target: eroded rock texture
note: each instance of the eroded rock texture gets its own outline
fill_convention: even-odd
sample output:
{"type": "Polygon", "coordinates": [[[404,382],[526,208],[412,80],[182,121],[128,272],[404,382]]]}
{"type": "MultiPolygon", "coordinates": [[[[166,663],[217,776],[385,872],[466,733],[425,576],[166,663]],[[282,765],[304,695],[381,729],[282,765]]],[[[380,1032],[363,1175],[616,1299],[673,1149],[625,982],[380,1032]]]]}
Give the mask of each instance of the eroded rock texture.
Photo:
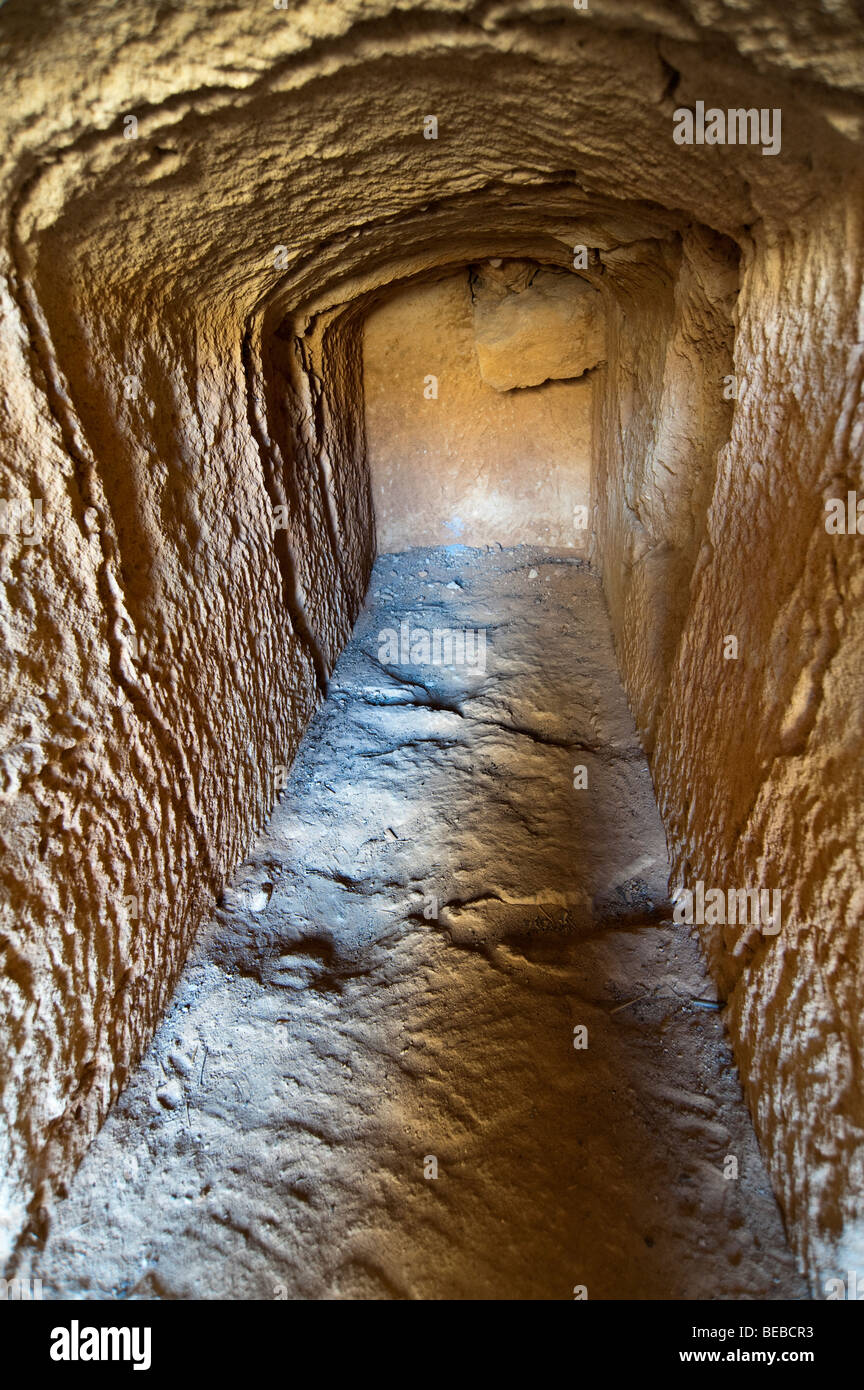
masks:
{"type": "Polygon", "coordinates": [[[149,1052],[86,1158],[42,1252],[27,1252],[26,1277],[39,1277],[48,1298],[319,1299],[572,1299],[577,1285],[591,1298],[796,1298],[803,1294],[745,1108],[712,988],[690,930],[668,922],[666,846],[646,764],[619,681],[598,578],[566,552],[490,547],[381,556],[374,570],[368,607],[335,670],[329,699],[315,717],[280,802],[201,936],[149,1052]],[[380,636],[407,620],[412,631],[434,631],[444,613],[457,629],[486,633],[483,661],[451,665],[392,661],[380,636]],[[587,770],[588,786],[573,787],[575,762],[587,770]]]}
{"type": "Polygon", "coordinates": [[[507,261],[500,268],[487,262],[473,282],[472,293],[477,359],[481,378],[500,392],[540,385],[550,380],[578,378],[598,365],[605,357],[605,312],[600,293],[578,275],[536,266],[530,262],[507,261]]]}
{"type": "Polygon", "coordinates": [[[624,684],[650,761],[678,881],[782,886],[785,927],[776,939],[705,929],[705,950],[723,994],[759,1138],[797,1250],[812,1276],[862,1265],[861,905],[860,538],[825,533],[824,500],[860,487],[862,37],[852,4],[592,1],[589,13],[544,0],[450,0],[292,4],[170,3],[154,11],[125,0],[45,6],[7,0],[0,26],[13,91],[2,112],[2,498],[42,501],[41,541],[2,535],[3,701],[3,1189],[0,1209],[10,1249],[31,1213],[37,1229],[152,1033],[198,926],[265,815],[361,604],[375,549],[362,400],[362,330],[367,313],[392,290],[494,261],[526,261],[579,276],[603,301],[605,364],[593,371],[593,558],[602,572],[624,684]],[[672,111],[697,103],[782,110],[782,149],[674,144],[672,111]],[[738,660],[722,659],[727,635],[738,637],[738,660]]]}

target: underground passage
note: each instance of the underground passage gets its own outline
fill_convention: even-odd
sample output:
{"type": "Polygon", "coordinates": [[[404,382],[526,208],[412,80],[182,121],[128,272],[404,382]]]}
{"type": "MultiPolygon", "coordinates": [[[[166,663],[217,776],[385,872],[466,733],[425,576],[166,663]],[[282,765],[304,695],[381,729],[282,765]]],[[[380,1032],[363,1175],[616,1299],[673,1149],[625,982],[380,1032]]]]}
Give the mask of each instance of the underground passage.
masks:
{"type": "Polygon", "coordinates": [[[15,94],[4,109],[2,610],[3,642],[0,1284],[7,1300],[296,1300],[835,1301],[864,1291],[864,1109],[861,1008],[862,340],[864,33],[855,5],[434,0],[167,4],[146,13],[129,0],[53,6],[5,0],[0,35],[15,94]]]}

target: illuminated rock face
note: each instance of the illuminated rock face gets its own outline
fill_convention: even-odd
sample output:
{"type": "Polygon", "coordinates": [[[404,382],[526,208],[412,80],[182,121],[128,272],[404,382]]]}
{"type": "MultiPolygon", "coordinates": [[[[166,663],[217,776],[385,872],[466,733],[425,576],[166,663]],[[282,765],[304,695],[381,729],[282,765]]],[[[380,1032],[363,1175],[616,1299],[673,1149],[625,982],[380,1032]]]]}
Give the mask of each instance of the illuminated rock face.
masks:
{"type": "Polygon", "coordinates": [[[482,379],[499,391],[538,386],[549,380],[578,378],[605,359],[605,318],[601,294],[576,274],[533,267],[527,262],[528,283],[501,295],[496,286],[488,284],[488,273],[478,276],[473,292],[477,358],[482,379]]]}
{"type": "Polygon", "coordinates": [[[2,1220],[10,1248],[31,1212],[38,1227],[153,1031],[198,927],[271,806],[328,674],[360,610],[376,547],[363,411],[362,325],[391,292],[501,260],[572,273],[602,300],[603,359],[593,329],[575,363],[560,359],[542,380],[591,364],[591,552],[604,584],[623,681],[648,755],[679,883],[782,888],[784,929],[775,937],[705,926],[704,949],[724,995],[749,1104],[793,1240],[813,1279],[864,1260],[860,990],[861,538],[825,531],[825,501],[862,491],[860,377],[862,46],[855,23],[813,4],[716,5],[711,30],[700,27],[701,9],[592,1],[590,12],[529,0],[473,9],[454,0],[399,11],[375,0],[276,8],[186,4],[152,17],[130,0],[51,8],[50,20],[10,0],[0,17],[17,91],[4,111],[2,190],[10,213],[2,248],[2,498],[29,507],[26,527],[5,513],[2,546],[3,683],[4,1129],[2,1220]],[[782,110],[781,146],[677,143],[676,110],[782,110]]]}
{"type": "Polygon", "coordinates": [[[528,301],[521,334],[499,338],[493,358],[500,387],[485,378],[477,311],[483,267],[401,290],[368,316],[364,337],[364,375],[367,447],[380,552],[397,552],[414,546],[443,544],[502,545],[541,543],[587,555],[590,543],[591,435],[594,360],[567,353],[561,325],[569,318],[567,289],[574,284],[599,301],[600,296],[575,275],[564,271],[548,277],[564,285],[565,293],[545,301],[564,305],[558,316],[528,294],[507,294],[501,306],[506,315],[511,301],[528,301]],[[526,356],[534,371],[523,372],[526,356]],[[559,369],[564,379],[549,379],[559,369]]]}

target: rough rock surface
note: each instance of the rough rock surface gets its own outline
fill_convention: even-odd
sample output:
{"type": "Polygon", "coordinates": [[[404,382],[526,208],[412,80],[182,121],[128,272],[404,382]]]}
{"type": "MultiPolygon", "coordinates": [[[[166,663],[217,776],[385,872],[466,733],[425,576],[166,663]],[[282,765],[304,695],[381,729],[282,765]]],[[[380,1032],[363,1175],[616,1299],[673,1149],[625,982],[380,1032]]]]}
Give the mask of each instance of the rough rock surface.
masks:
{"type": "Polygon", "coordinates": [[[375,547],[362,406],[362,331],[367,312],[398,287],[496,258],[569,268],[577,243],[589,248],[589,283],[604,296],[608,362],[593,382],[593,554],[603,579],[625,689],[649,758],[678,880],[782,886],[785,930],[769,943],[705,934],[714,980],[729,999],[733,1044],[772,1180],[811,1282],[864,1265],[864,1109],[861,922],[862,538],[824,532],[825,499],[861,491],[864,34],[852,0],[593,0],[584,14],[557,0],[301,0],[286,10],[225,0],[167,0],[156,9],[128,0],[8,0],[0,9],[0,42],[13,93],[2,112],[0,279],[0,499],[43,502],[41,543],[0,534],[2,951],[0,1250],[11,1249],[29,1220],[37,1232],[157,1025],[198,928],[262,822],[361,603],[375,547]],[[674,144],[673,111],[698,103],[782,111],[782,149],[674,144]],[[740,642],[737,661],[720,658],[729,633],[740,642]],[[423,138],[427,113],[438,119],[438,140],[423,138]],[[722,397],[726,375],[738,378],[737,400],[722,397]]]}
{"type": "MultiPolygon", "coordinates": [[[[524,286],[510,286],[490,277],[497,267],[485,265],[472,284],[473,311],[477,359],[482,380],[498,391],[542,385],[547,380],[577,378],[598,365],[605,357],[605,307],[601,293],[578,275],[515,262],[527,270],[524,286]]],[[[514,264],[506,261],[501,270],[514,264]]]]}
{"type": "Polygon", "coordinates": [[[51,1297],[572,1299],[577,1285],[594,1298],[788,1298],[802,1295],[695,940],[667,922],[665,842],[642,752],[620,687],[599,585],[590,570],[559,551],[455,549],[381,558],[376,565],[370,600],[295,763],[287,789],[194,951],[151,1049],[83,1164],[41,1256],[26,1265],[51,1297]],[[487,631],[486,670],[381,663],[380,633],[407,621],[413,630],[443,625],[487,631]],[[588,767],[588,788],[573,789],[573,763],[588,767]],[[723,1178],[730,1154],[738,1160],[739,1177],[723,1178]],[[579,1027],[587,1028],[587,1048],[573,1047],[579,1027]]]}

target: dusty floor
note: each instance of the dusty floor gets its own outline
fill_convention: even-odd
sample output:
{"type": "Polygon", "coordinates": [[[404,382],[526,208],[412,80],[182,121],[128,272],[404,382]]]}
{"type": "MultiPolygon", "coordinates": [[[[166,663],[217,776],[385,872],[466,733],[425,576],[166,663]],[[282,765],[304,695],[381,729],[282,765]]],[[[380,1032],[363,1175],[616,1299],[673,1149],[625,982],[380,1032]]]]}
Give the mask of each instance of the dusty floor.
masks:
{"type": "Polygon", "coordinates": [[[583,1285],[589,1298],[804,1298],[757,1150],[717,1006],[687,930],[667,925],[665,845],[648,773],[617,676],[602,598],[592,571],[563,553],[456,549],[380,558],[365,611],[270,821],[203,936],[154,1043],[58,1208],[45,1251],[27,1255],[18,1273],[42,1276],[46,1297],[568,1299],[583,1285]],[[403,623],[487,630],[487,671],[379,664],[379,631],[403,623]],[[726,1156],[738,1158],[739,1178],[723,1179],[726,1156]],[[576,765],[587,767],[588,789],[573,788],[576,765]]]}

